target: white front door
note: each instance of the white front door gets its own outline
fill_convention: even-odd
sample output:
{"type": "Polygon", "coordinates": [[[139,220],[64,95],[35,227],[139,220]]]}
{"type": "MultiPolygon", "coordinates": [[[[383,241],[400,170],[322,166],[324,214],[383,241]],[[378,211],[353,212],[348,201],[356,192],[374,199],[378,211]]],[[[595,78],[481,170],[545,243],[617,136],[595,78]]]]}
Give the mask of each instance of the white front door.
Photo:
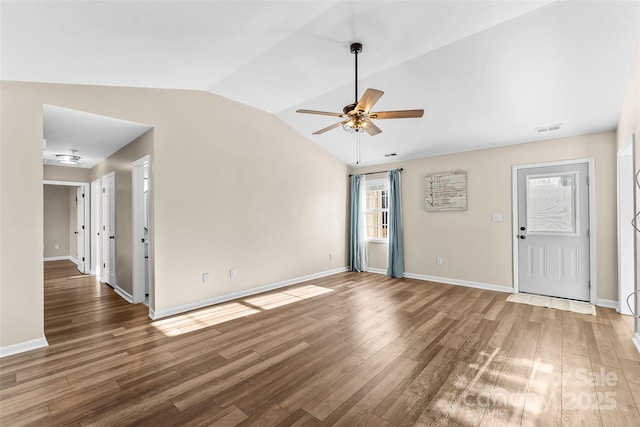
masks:
{"type": "Polygon", "coordinates": [[[116,241],[115,218],[115,172],[103,176],[103,241],[104,245],[103,252],[103,269],[102,280],[114,287],[117,285],[116,280],[116,241]]]}
{"type": "Polygon", "coordinates": [[[588,162],[555,166],[550,166],[519,169],[517,180],[518,210],[517,221],[518,269],[519,291],[521,292],[586,301],[590,300],[589,265],[589,219],[588,162]]]}
{"type": "Polygon", "coordinates": [[[77,248],[77,252],[76,256],[77,260],[77,268],[81,273],[85,273],[85,231],[85,196],[83,187],[78,187],[76,191],[77,223],[76,228],[77,248]]]}

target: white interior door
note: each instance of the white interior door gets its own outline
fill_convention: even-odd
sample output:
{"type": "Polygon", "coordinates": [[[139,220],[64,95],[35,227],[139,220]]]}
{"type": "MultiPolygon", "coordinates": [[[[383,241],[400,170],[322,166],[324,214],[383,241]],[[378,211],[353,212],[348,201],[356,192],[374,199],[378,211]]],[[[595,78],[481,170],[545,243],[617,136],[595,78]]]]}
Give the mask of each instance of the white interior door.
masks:
{"type": "Polygon", "coordinates": [[[133,256],[132,263],[132,274],[133,302],[136,303],[144,302],[149,294],[150,283],[149,270],[149,250],[150,228],[149,214],[150,210],[149,201],[149,170],[150,156],[147,155],[132,163],[132,240],[133,244],[132,251],[133,256]]]}
{"type": "Polygon", "coordinates": [[[116,280],[116,251],[115,206],[115,172],[103,176],[103,196],[102,200],[103,210],[103,269],[102,280],[114,287],[117,285],[116,280]]]}
{"type": "Polygon", "coordinates": [[[91,274],[96,274],[101,281],[101,245],[100,232],[101,228],[100,223],[101,190],[100,179],[91,182],[91,221],[91,227],[90,225],[91,235],[90,243],[91,247],[91,254],[90,258],[91,262],[91,274]]]}
{"type": "Polygon", "coordinates": [[[76,228],[77,248],[77,268],[81,273],[85,273],[85,257],[86,259],[85,250],[85,234],[86,230],[85,221],[85,197],[84,190],[81,186],[76,189],[77,224],[76,228]]]}
{"type": "Polygon", "coordinates": [[[518,213],[517,218],[518,272],[519,288],[521,292],[586,301],[590,300],[589,265],[589,218],[588,163],[572,164],[519,169],[517,180],[518,213]]]}

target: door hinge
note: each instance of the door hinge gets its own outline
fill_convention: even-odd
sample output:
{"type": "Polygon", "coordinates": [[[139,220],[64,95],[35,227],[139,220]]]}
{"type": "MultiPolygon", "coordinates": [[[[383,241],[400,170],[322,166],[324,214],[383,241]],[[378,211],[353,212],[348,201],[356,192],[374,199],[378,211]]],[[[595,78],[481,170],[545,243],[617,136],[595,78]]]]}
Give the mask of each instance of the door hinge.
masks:
{"type": "Polygon", "coordinates": [[[85,261],[85,257],[82,257],[82,261],[84,262],[85,261]]]}
{"type": "Polygon", "coordinates": [[[102,192],[105,193],[106,193],[106,189],[107,188],[103,187],[102,192]]]}
{"type": "Polygon", "coordinates": [[[103,230],[106,230],[105,225],[103,225],[103,230]]]}
{"type": "Polygon", "coordinates": [[[86,229],[85,228],[84,224],[83,226],[82,224],[82,230],[86,229]]]}
{"type": "Polygon", "coordinates": [[[106,268],[106,263],[103,263],[103,268],[106,268]]]}
{"type": "Polygon", "coordinates": [[[86,197],[85,196],[84,192],[82,195],[82,198],[86,197]]]}
{"type": "Polygon", "coordinates": [[[590,234],[590,230],[588,227],[587,232],[587,237],[590,238],[591,237],[590,234]]]}
{"type": "Polygon", "coordinates": [[[586,181],[587,185],[590,185],[590,180],[588,175],[586,178],[586,181]]]}

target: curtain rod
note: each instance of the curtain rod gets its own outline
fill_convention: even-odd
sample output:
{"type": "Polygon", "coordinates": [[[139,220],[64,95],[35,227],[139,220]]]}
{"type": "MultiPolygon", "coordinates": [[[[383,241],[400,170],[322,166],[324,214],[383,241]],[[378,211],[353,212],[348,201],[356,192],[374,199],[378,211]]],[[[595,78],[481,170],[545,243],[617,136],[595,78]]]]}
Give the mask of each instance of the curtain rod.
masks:
{"type": "MultiPolygon", "coordinates": [[[[361,174],[362,175],[369,175],[374,174],[390,172],[387,170],[383,171],[370,172],[361,174]]],[[[401,168],[397,169],[401,172],[403,171],[403,168],[401,168]]],[[[349,177],[353,176],[353,174],[350,174],[349,177]]]]}

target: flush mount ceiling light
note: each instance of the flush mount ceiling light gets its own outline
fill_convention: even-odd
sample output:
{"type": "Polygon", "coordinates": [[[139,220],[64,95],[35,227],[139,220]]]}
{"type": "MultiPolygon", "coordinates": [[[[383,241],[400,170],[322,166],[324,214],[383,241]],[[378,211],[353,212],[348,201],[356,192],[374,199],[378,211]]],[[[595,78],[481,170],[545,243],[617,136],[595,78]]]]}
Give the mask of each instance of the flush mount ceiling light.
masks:
{"type": "Polygon", "coordinates": [[[72,150],[72,154],[58,154],[56,155],[56,159],[58,164],[73,165],[79,165],[80,157],[76,155],[77,150],[72,150]]]}

